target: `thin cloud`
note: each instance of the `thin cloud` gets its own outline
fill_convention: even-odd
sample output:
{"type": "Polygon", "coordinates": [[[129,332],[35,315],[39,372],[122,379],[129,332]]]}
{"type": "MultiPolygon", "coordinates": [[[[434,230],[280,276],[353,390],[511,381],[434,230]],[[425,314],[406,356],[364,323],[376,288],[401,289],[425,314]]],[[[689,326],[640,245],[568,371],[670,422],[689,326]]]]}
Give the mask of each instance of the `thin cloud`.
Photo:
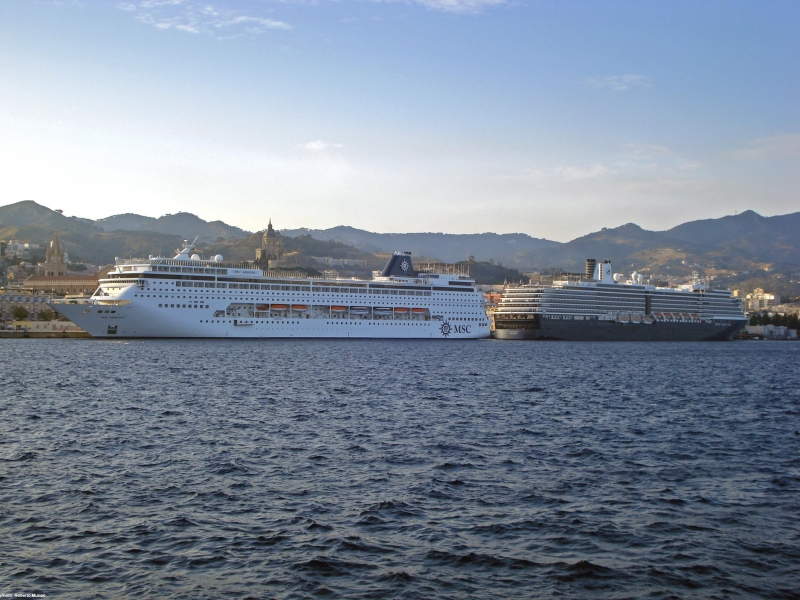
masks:
{"type": "Polygon", "coordinates": [[[800,155],[800,133],[766,137],[753,140],[746,147],[729,152],[728,155],[738,160],[752,161],[776,159],[783,159],[800,155]]]}
{"type": "Polygon", "coordinates": [[[332,143],[326,142],[322,140],[314,140],[298,146],[300,148],[308,151],[315,152],[323,152],[330,149],[338,149],[343,147],[342,144],[336,143],[332,143]]]}
{"type": "Polygon", "coordinates": [[[619,167],[631,171],[639,170],[656,171],[667,173],[681,171],[693,171],[703,167],[704,163],[693,159],[689,159],[679,156],[669,148],[663,145],[638,143],[625,144],[622,159],[614,164],[619,167]]]}
{"type": "Polygon", "coordinates": [[[544,169],[535,169],[524,172],[524,178],[534,180],[556,179],[569,181],[598,178],[614,172],[604,165],[597,164],[589,167],[566,166],[562,166],[544,169]]]}
{"type": "Polygon", "coordinates": [[[457,13],[480,13],[489,8],[502,5],[507,4],[507,0],[412,0],[414,3],[422,5],[429,9],[457,13]]]}
{"type": "Polygon", "coordinates": [[[257,35],[272,29],[292,29],[290,24],[265,17],[239,13],[228,9],[218,8],[211,4],[200,3],[195,0],[141,0],[137,2],[124,2],[117,5],[118,9],[132,14],[141,22],[163,30],[176,30],[194,34],[205,33],[217,36],[234,37],[245,35],[257,35]]]}
{"type": "Polygon", "coordinates": [[[632,155],[644,157],[663,156],[668,156],[673,153],[666,147],[662,145],[638,143],[625,144],[626,151],[632,155]]]}
{"type": "Polygon", "coordinates": [[[291,28],[287,23],[266,18],[247,16],[237,16],[237,17],[216,23],[214,26],[219,28],[247,24],[249,29],[254,28],[272,29],[289,29],[291,28]]]}
{"type": "Polygon", "coordinates": [[[636,88],[648,88],[652,86],[651,80],[646,76],[635,74],[624,74],[622,75],[615,75],[597,76],[589,77],[584,80],[584,84],[589,87],[596,88],[608,88],[617,91],[625,91],[636,88]]]}

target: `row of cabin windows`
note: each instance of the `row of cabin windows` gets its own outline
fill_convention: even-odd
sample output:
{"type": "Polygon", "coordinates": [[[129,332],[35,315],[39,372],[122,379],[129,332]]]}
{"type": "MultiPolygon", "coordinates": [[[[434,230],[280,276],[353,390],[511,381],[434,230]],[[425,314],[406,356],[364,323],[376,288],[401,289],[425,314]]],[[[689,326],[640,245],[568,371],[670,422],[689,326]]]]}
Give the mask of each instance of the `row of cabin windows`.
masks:
{"type": "Polygon", "coordinates": [[[207,305],[196,305],[189,304],[188,306],[185,304],[159,304],[158,307],[169,308],[203,308],[207,309],[210,307],[207,305]]]}
{"type": "MultiPolygon", "coordinates": [[[[231,284],[207,282],[175,282],[176,287],[191,288],[203,288],[218,289],[222,288],[233,289],[246,289],[272,291],[284,291],[307,292],[311,291],[311,288],[307,286],[280,286],[260,284],[231,284]]],[[[338,292],[356,294],[378,294],[427,296],[431,296],[431,292],[407,290],[371,290],[355,288],[331,288],[325,287],[319,288],[315,287],[313,291],[321,293],[327,293],[338,292]]]]}

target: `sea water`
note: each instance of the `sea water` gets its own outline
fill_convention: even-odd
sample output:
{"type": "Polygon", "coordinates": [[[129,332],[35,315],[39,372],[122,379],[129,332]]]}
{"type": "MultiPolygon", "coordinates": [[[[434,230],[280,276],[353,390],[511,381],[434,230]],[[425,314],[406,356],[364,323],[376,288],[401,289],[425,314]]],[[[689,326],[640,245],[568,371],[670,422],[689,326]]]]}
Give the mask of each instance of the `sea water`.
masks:
{"type": "Polygon", "coordinates": [[[800,344],[789,342],[678,343],[561,343],[482,341],[294,340],[210,341],[1,340],[0,349],[0,592],[83,598],[327,598],[676,598],[799,597],[800,569],[800,344]]]}

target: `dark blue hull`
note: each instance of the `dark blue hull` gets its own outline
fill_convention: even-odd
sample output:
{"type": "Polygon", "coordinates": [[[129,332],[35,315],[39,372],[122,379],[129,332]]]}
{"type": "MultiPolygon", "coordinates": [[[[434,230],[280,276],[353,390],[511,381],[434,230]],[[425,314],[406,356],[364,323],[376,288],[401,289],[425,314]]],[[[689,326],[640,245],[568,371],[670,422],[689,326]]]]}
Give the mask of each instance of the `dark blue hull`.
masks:
{"type": "Polygon", "coordinates": [[[537,320],[511,320],[502,322],[496,320],[494,338],[509,340],[554,340],[577,341],[730,341],[741,328],[746,324],[746,320],[729,320],[710,323],[674,322],[634,323],[620,323],[611,321],[589,320],[537,320]]]}

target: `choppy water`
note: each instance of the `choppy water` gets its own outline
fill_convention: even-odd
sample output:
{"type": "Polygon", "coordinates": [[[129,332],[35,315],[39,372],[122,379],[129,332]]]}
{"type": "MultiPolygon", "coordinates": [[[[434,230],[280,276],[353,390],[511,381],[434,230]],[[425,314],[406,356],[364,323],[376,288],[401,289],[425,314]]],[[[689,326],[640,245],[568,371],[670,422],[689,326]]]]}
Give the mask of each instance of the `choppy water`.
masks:
{"type": "Polygon", "coordinates": [[[0,593],[45,593],[50,597],[300,598],[321,596],[359,598],[642,598],[800,597],[800,343],[617,344],[370,341],[182,341],[2,340],[0,350],[0,593]]]}

